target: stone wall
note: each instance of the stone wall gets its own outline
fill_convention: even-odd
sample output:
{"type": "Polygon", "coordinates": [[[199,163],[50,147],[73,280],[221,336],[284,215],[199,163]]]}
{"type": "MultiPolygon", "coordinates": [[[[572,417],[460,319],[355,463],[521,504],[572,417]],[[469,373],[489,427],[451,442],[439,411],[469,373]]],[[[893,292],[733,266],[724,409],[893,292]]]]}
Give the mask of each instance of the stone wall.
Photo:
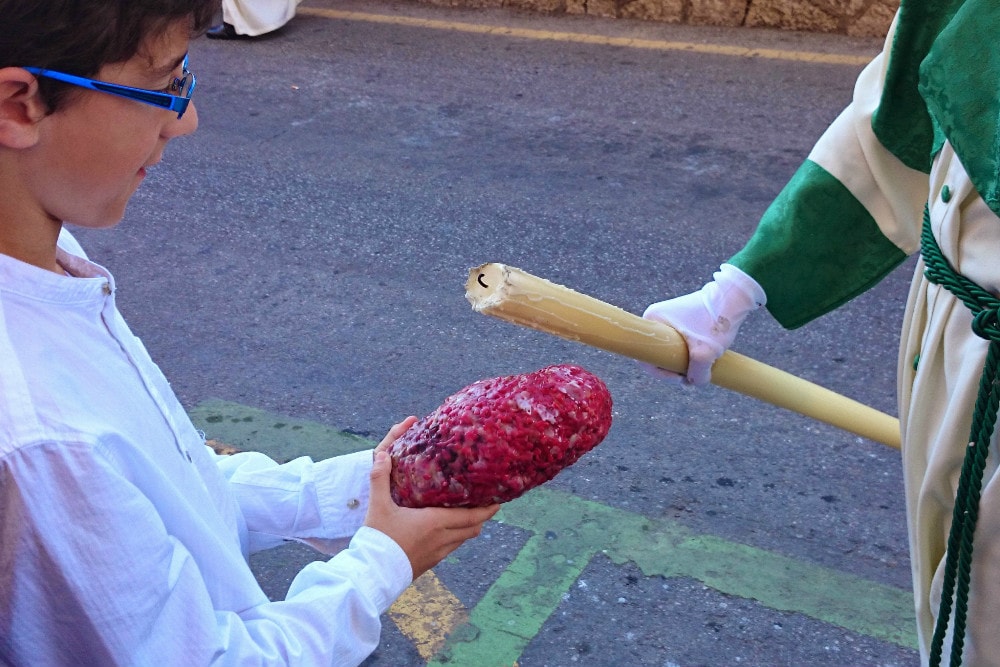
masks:
{"type": "Polygon", "coordinates": [[[898,4],[899,0],[418,0],[430,4],[471,8],[506,7],[549,14],[582,14],[611,18],[623,18],[700,25],[761,27],[845,34],[853,36],[884,37],[898,4]]]}

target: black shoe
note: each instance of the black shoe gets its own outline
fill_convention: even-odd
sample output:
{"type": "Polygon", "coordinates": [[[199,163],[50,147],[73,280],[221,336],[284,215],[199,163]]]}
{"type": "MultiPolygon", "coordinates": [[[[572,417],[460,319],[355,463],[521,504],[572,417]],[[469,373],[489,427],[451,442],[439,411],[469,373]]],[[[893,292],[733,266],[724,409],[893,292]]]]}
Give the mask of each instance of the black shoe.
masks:
{"type": "Polygon", "coordinates": [[[235,27],[231,24],[224,22],[222,24],[212,27],[206,31],[206,36],[212,39],[235,40],[252,39],[252,36],[240,34],[236,32],[235,27]]]}

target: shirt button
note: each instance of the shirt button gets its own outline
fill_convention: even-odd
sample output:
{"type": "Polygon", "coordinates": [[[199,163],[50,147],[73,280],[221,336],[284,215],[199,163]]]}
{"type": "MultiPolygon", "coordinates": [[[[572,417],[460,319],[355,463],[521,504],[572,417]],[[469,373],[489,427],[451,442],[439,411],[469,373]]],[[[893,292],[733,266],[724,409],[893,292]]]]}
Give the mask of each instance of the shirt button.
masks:
{"type": "Polygon", "coordinates": [[[944,203],[948,203],[951,198],[951,191],[948,185],[944,185],[941,190],[941,199],[944,203]]]}
{"type": "Polygon", "coordinates": [[[347,507],[350,509],[357,509],[360,505],[360,501],[357,499],[352,499],[347,502],[347,507]]]}

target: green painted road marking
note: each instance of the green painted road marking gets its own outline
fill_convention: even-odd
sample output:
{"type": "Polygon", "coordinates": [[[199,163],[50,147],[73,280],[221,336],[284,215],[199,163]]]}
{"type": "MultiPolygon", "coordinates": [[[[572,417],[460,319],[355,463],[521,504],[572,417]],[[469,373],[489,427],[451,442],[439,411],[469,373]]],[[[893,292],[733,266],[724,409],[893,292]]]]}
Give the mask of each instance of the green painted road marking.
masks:
{"type": "Polygon", "coordinates": [[[672,520],[655,520],[542,487],[505,506],[499,520],[534,533],[507,571],[503,573],[471,612],[468,624],[450,636],[445,648],[427,667],[444,667],[449,664],[498,667],[511,665],[558,606],[594,553],[604,553],[615,563],[634,562],[646,576],[691,577],[722,593],[754,600],[771,609],[797,613],[908,648],[917,647],[911,594],[907,591],[709,535],[700,535],[672,520]]]}
{"type": "Polygon", "coordinates": [[[695,578],[712,588],[731,595],[755,600],[772,609],[800,613],[850,630],[910,648],[917,648],[912,594],[908,591],[877,583],[845,573],[707,535],[692,536],[677,545],[673,552],[657,549],[641,556],[637,551],[619,552],[613,557],[616,562],[636,561],[646,575],[675,573],[695,578]],[[662,567],[664,557],[669,565],[662,567]]]}
{"type": "MultiPolygon", "coordinates": [[[[449,665],[475,665],[479,667],[499,667],[512,665],[562,601],[564,595],[578,578],[596,550],[591,539],[568,538],[537,533],[527,541],[514,559],[471,612],[467,623],[450,635],[444,648],[427,667],[445,667],[449,665]]],[[[571,529],[563,532],[568,535],[574,533],[571,529]]]]}
{"type": "MultiPolygon", "coordinates": [[[[673,520],[654,519],[542,487],[504,505],[496,520],[532,532],[531,537],[470,613],[468,622],[452,632],[429,666],[453,664],[489,667],[513,664],[555,610],[594,555],[601,552],[616,563],[634,562],[646,576],[691,577],[722,593],[754,600],[771,609],[797,613],[907,648],[917,647],[911,592],[754,547],[695,532],[673,520]]],[[[191,411],[192,420],[211,437],[244,449],[262,451],[281,461],[308,454],[316,460],[373,446],[374,442],[323,425],[275,416],[260,410],[221,401],[209,401],[191,411]]]]}
{"type": "Polygon", "coordinates": [[[911,648],[917,646],[911,592],[894,587],[880,584],[849,574],[791,558],[777,553],[694,532],[676,521],[649,518],[542,487],[505,507],[503,519],[535,533],[564,530],[568,525],[586,535],[598,549],[616,563],[633,562],[648,576],[691,577],[720,592],[757,601],[774,610],[797,612],[856,632],[911,648]]]}
{"type": "Polygon", "coordinates": [[[209,400],[188,412],[195,426],[205,432],[208,438],[220,440],[239,449],[261,451],[277,461],[285,462],[300,456],[309,456],[316,461],[373,447],[373,443],[368,439],[316,423],[273,415],[262,410],[219,400],[209,400]]]}

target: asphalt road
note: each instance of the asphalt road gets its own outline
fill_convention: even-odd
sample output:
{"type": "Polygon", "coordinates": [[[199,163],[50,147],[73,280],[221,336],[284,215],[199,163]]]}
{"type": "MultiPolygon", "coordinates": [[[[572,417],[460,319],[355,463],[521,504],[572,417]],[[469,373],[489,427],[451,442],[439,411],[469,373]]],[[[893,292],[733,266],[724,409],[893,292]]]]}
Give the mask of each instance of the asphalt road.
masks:
{"type": "MultiPolygon", "coordinates": [[[[91,256],[116,273],[120,307],[191,411],[213,398],[377,439],[397,420],[431,411],[445,396],[475,380],[565,362],[581,364],[605,379],[615,399],[615,424],[604,443],[545,487],[562,497],[759,551],[770,564],[805,564],[906,593],[910,582],[899,454],[892,449],[720,388],[681,389],[652,378],[636,362],[473,313],[462,295],[469,267],[502,261],[640,314],[650,302],[697,289],[744,242],[762,212],[848,99],[860,66],[489,34],[303,13],[274,37],[246,42],[196,41],[190,50],[201,129],[171,145],[115,230],[78,234],[91,256]]],[[[516,650],[519,667],[578,665],[915,665],[913,646],[797,612],[693,575],[602,550],[598,535],[555,606],[516,650]]],[[[747,323],[734,349],[894,414],[896,343],[911,262],[874,289],[832,314],[789,333],[762,312],[747,323]]],[[[879,43],[832,36],[710,29],[399,5],[308,0],[306,7],[655,40],[872,56],[879,43]]],[[[534,534],[528,522],[495,522],[435,572],[462,604],[473,610],[534,534]]],[[[387,618],[383,644],[367,665],[423,665],[410,639],[387,618]]],[[[277,595],[306,553],[281,548],[258,563],[263,581],[277,595]]],[[[803,580],[802,597],[833,584],[803,580]]]]}

